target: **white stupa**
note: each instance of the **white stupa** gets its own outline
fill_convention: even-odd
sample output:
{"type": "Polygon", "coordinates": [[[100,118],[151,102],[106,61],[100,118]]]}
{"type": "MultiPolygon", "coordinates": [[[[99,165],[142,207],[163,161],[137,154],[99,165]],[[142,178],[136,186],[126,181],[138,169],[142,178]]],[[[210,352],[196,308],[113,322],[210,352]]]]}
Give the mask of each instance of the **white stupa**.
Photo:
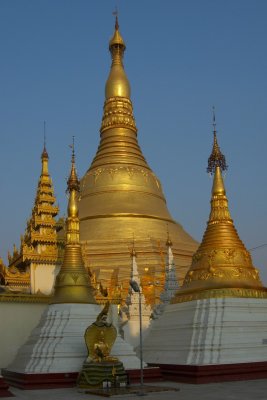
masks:
{"type": "MultiPolygon", "coordinates": [[[[84,339],[84,333],[87,327],[94,322],[101,309],[96,303],[83,262],[79,238],[79,227],[78,206],[79,184],[75,166],[74,146],[73,145],[72,164],[68,184],[69,199],[68,204],[68,216],[66,220],[66,243],[63,263],[56,279],[54,294],[51,303],[44,312],[37,327],[33,330],[25,344],[20,348],[14,360],[3,372],[6,381],[12,385],[27,389],[38,388],[61,387],[75,385],[77,376],[87,355],[87,351],[84,339]]],[[[139,369],[140,362],[130,345],[119,336],[113,348],[113,354],[123,362],[126,369],[139,369]]]]}
{"type": "Polygon", "coordinates": [[[176,270],[173,253],[172,252],[172,243],[168,234],[167,240],[166,242],[167,250],[165,270],[165,278],[164,289],[160,295],[160,303],[155,306],[153,310],[152,315],[153,320],[154,320],[160,317],[164,311],[164,310],[174,296],[179,287],[176,274],[176,270]]]}
{"type": "MultiPolygon", "coordinates": [[[[139,302],[139,293],[135,292],[129,284],[129,290],[128,295],[126,299],[126,305],[121,308],[121,322],[123,333],[123,337],[125,341],[129,343],[134,347],[139,346],[140,342],[140,337],[139,302]]],[[[146,299],[142,291],[136,258],[137,258],[136,252],[134,246],[133,247],[131,253],[132,264],[131,267],[131,280],[136,282],[140,288],[141,292],[141,299],[142,321],[142,327],[143,337],[146,337],[147,333],[148,333],[151,319],[151,313],[152,311],[150,305],[146,303],[146,299]]]]}

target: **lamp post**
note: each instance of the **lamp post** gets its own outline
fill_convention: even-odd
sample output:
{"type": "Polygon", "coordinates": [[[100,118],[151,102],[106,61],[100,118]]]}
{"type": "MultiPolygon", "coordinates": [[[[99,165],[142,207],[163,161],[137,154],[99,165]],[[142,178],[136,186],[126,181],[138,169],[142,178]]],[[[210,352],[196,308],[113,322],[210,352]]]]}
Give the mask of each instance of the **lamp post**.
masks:
{"type": "Polygon", "coordinates": [[[140,287],[136,281],[134,280],[130,280],[130,285],[134,292],[138,293],[139,297],[139,315],[140,335],[140,387],[140,392],[136,395],[142,396],[146,395],[143,390],[143,356],[142,337],[142,316],[141,297],[141,291],[140,287]]]}

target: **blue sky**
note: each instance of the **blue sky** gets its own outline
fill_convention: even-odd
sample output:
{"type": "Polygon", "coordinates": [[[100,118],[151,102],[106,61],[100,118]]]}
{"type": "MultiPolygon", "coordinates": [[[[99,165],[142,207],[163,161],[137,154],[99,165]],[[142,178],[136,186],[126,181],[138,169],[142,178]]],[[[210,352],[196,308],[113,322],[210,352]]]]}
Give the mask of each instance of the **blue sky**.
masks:
{"type": "MultiPolygon", "coordinates": [[[[81,177],[89,166],[98,146],[104,96],[104,87],[110,65],[108,42],[113,32],[114,22],[112,12],[117,4],[119,11],[120,30],[126,42],[125,67],[130,82],[140,145],[149,164],[161,181],[172,216],[197,240],[201,240],[208,219],[211,184],[211,180],[205,171],[212,144],[212,105],[216,108],[218,139],[229,166],[225,181],[231,212],[240,236],[248,249],[267,243],[266,181],[267,173],[267,137],[266,133],[267,83],[266,79],[267,63],[266,45],[267,33],[267,2],[263,0],[174,0],[118,1],[102,0],[0,0],[0,132],[1,136],[0,157],[1,200],[0,213],[0,254],[5,260],[7,252],[19,239],[32,208],[40,170],[40,158],[43,142],[43,120],[47,122],[47,148],[50,158],[50,170],[62,215],[66,208],[65,186],[70,164],[70,148],[72,135],[76,136],[77,167],[81,177]]],[[[267,246],[252,251],[255,264],[261,269],[263,279],[267,283],[267,246]]]]}

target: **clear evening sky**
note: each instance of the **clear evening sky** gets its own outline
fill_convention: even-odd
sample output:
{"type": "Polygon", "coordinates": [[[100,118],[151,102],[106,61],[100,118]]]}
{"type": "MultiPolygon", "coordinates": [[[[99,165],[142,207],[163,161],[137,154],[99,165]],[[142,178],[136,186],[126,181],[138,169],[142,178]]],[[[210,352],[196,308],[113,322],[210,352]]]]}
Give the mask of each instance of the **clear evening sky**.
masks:
{"type": "MultiPolygon", "coordinates": [[[[41,167],[40,156],[43,145],[43,120],[47,125],[47,148],[50,159],[49,166],[62,216],[66,208],[65,188],[70,166],[70,150],[68,146],[75,134],[78,173],[81,178],[89,166],[98,146],[104,96],[104,87],[110,65],[108,42],[115,28],[112,13],[117,3],[121,33],[126,43],[125,68],[132,87],[132,97],[140,144],[147,161],[161,181],[171,214],[197,240],[201,240],[209,213],[210,192],[212,181],[206,173],[207,161],[212,145],[212,106],[215,105],[219,143],[229,166],[225,181],[231,213],[240,236],[248,249],[267,244],[267,136],[266,132],[267,116],[267,0],[162,0],[130,1],[48,0],[0,0],[0,131],[1,135],[0,158],[1,205],[0,210],[0,255],[5,261],[8,249],[12,250],[13,243],[19,244],[32,208],[41,167]]],[[[255,266],[261,268],[263,280],[267,283],[267,246],[252,251],[255,266]]]]}

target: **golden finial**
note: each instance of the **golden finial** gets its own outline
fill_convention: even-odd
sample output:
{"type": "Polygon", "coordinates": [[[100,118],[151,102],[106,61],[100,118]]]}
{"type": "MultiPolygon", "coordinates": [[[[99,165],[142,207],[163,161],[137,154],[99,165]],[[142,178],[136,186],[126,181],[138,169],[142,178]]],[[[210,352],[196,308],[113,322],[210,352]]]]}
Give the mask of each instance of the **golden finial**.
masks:
{"type": "Polygon", "coordinates": [[[116,18],[115,21],[115,30],[112,38],[109,43],[109,48],[112,58],[112,63],[110,73],[108,79],[106,83],[105,94],[106,100],[111,98],[122,97],[130,99],[130,85],[124,70],[123,65],[123,58],[124,52],[126,48],[124,41],[120,33],[119,28],[118,18],[117,11],[115,11],[116,18]]]}
{"type": "Polygon", "coordinates": [[[71,192],[71,190],[76,190],[78,193],[80,190],[80,185],[76,170],[75,159],[75,148],[74,135],[73,137],[72,144],[68,146],[72,149],[71,166],[71,170],[70,175],[67,182],[68,186],[66,191],[71,192]]]}
{"type": "Polygon", "coordinates": [[[173,245],[169,235],[169,230],[168,223],[166,224],[167,226],[167,236],[166,245],[167,247],[171,247],[173,245]]]}
{"type": "Polygon", "coordinates": [[[42,159],[46,158],[47,159],[49,158],[48,155],[46,148],[46,121],[44,121],[44,142],[43,149],[41,157],[42,159]]]}
{"type": "Polygon", "coordinates": [[[115,30],[119,30],[118,15],[118,9],[116,5],[115,9],[112,14],[115,16],[115,30]]]}
{"type": "Polygon", "coordinates": [[[217,166],[220,167],[220,171],[225,171],[229,168],[228,167],[226,163],[225,157],[222,153],[218,144],[217,138],[216,123],[215,113],[215,109],[213,106],[213,132],[214,138],[212,152],[208,160],[208,163],[207,172],[211,174],[211,175],[214,174],[217,166]]]}
{"type": "Polygon", "coordinates": [[[117,46],[115,47],[120,48],[124,51],[126,47],[122,37],[119,31],[118,13],[117,6],[115,10],[113,13],[113,14],[115,17],[115,31],[113,36],[109,43],[109,47],[110,51],[112,51],[112,47],[117,46]]]}
{"type": "Polygon", "coordinates": [[[133,235],[132,248],[130,254],[132,258],[137,256],[136,254],[135,245],[135,241],[134,232],[133,235]]]}

